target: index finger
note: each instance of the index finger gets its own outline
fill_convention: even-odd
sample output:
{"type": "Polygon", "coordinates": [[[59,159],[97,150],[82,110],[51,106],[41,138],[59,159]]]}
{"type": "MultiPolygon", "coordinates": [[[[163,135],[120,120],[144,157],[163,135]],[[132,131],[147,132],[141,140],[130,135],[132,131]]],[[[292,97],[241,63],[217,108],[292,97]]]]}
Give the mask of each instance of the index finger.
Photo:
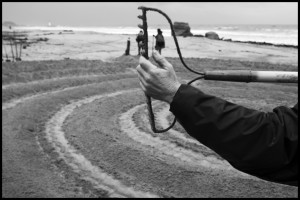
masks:
{"type": "Polygon", "coordinates": [[[147,72],[153,71],[158,68],[154,65],[148,60],[142,56],[140,56],[139,62],[140,66],[143,70],[147,72]]]}
{"type": "Polygon", "coordinates": [[[171,68],[172,66],[163,56],[158,53],[159,52],[155,50],[154,52],[153,50],[153,57],[156,63],[161,67],[165,69],[167,68],[171,68]]]}

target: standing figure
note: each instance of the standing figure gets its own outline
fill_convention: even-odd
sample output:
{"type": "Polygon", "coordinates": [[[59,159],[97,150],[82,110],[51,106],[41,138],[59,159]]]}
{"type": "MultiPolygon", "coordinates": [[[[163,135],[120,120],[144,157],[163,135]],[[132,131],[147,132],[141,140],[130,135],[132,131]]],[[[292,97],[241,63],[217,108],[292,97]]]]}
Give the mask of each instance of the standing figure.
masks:
{"type": "Polygon", "coordinates": [[[155,51],[156,49],[159,53],[160,55],[161,53],[161,51],[164,47],[165,49],[165,42],[164,38],[162,34],[162,31],[159,29],[157,29],[157,35],[155,36],[156,40],[155,51]]]}
{"type": "Polygon", "coordinates": [[[141,30],[138,35],[137,34],[136,40],[138,47],[138,55],[140,55],[141,51],[140,53],[142,45],[144,37],[143,31],[141,30]]]}

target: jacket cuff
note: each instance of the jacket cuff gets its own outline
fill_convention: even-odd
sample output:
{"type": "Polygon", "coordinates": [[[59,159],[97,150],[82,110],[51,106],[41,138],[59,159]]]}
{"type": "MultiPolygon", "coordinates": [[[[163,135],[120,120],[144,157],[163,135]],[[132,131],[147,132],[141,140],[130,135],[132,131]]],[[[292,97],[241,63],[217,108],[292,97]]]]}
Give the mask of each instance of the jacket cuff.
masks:
{"type": "Polygon", "coordinates": [[[186,110],[187,107],[191,107],[195,106],[191,104],[191,101],[193,101],[195,96],[195,94],[198,98],[200,97],[201,99],[201,94],[206,95],[198,89],[193,87],[194,86],[183,84],[181,84],[181,85],[177,91],[170,105],[170,110],[173,114],[180,113],[185,113],[180,111],[182,111],[186,110]]]}

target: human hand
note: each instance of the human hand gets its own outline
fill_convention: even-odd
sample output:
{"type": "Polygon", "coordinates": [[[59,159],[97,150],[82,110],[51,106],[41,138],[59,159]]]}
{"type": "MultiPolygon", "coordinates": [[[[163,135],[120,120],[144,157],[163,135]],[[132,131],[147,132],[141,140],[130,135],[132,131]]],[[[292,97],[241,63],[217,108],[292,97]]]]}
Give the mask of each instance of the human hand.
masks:
{"type": "Polygon", "coordinates": [[[137,70],[140,82],[140,85],[145,93],[155,99],[164,101],[168,103],[171,103],[177,91],[181,84],[179,82],[176,75],[172,65],[162,56],[156,51],[153,52],[153,57],[159,67],[154,65],[148,60],[141,56],[139,60],[139,64],[136,69],[137,70]]]}
{"type": "Polygon", "coordinates": [[[143,41],[141,41],[138,43],[141,48],[143,45],[143,41]]]}

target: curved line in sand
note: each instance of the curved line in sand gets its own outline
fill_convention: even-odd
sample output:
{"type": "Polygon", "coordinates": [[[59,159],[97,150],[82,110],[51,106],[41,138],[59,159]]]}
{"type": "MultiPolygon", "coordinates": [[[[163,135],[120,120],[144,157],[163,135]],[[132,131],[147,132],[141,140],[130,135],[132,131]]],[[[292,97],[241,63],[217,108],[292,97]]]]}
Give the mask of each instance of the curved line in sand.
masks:
{"type": "MultiPolygon", "coordinates": [[[[134,190],[134,189],[126,186],[94,165],[74,148],[70,145],[65,137],[62,127],[65,120],[75,109],[81,106],[103,98],[115,97],[122,94],[136,91],[140,89],[132,89],[112,93],[93,96],[85,98],[62,107],[60,111],[55,114],[46,124],[46,136],[48,140],[52,145],[59,156],[62,159],[77,173],[85,180],[91,181],[95,188],[101,188],[108,192],[109,197],[157,197],[156,195],[149,193],[134,190]]],[[[215,158],[206,157],[193,153],[182,148],[178,149],[175,145],[167,141],[163,141],[157,138],[155,138],[146,133],[139,132],[132,120],[132,115],[143,105],[139,105],[121,115],[121,130],[125,131],[130,137],[145,145],[156,144],[152,146],[170,155],[174,156],[190,163],[194,163],[213,168],[220,168],[219,164],[211,164],[212,160],[216,162],[215,158]],[[201,161],[195,157],[200,156],[201,161]]],[[[222,165],[221,169],[227,168],[222,165]]]]}
{"type": "Polygon", "coordinates": [[[162,140],[158,137],[154,137],[150,134],[148,134],[140,130],[135,124],[133,120],[133,114],[146,105],[142,104],[134,107],[122,114],[119,119],[120,119],[119,124],[120,122],[121,130],[123,131],[130,137],[134,140],[142,144],[143,145],[152,147],[170,156],[172,156],[184,162],[188,162],[189,165],[200,166],[212,169],[219,170],[224,170],[228,172],[233,172],[233,176],[234,175],[242,176],[246,178],[253,178],[247,174],[246,174],[235,169],[226,161],[220,160],[213,156],[205,156],[200,153],[196,153],[185,148],[179,147],[175,144],[165,140],[162,140]]]}
{"type": "MultiPolygon", "coordinates": [[[[27,85],[33,85],[38,84],[50,82],[49,83],[56,81],[63,80],[71,80],[81,78],[79,79],[90,78],[104,77],[108,75],[106,74],[100,74],[96,75],[92,74],[91,75],[87,75],[73,76],[66,76],[49,79],[44,79],[27,82],[14,83],[2,85],[2,90],[8,89],[9,88],[22,86],[27,85]]],[[[132,69],[128,69],[127,72],[120,73],[116,74],[110,74],[113,75],[131,75],[135,74],[132,69]]]]}
{"type": "Polygon", "coordinates": [[[81,175],[83,179],[90,181],[97,188],[101,188],[109,192],[109,196],[112,197],[157,197],[156,195],[149,193],[135,190],[122,184],[122,183],[106,173],[96,166],[95,166],[75,149],[75,148],[70,145],[66,139],[63,132],[62,127],[65,120],[74,110],[76,108],[102,98],[113,97],[126,93],[131,92],[138,90],[139,89],[133,89],[129,90],[124,90],[117,92],[106,94],[98,95],[86,98],[72,103],[62,107],[60,111],[55,114],[46,124],[46,132],[47,138],[52,145],[59,154],[61,158],[65,160],[67,164],[71,166],[75,172],[81,175]]]}
{"type": "Polygon", "coordinates": [[[17,87],[25,85],[33,85],[42,83],[46,83],[49,82],[49,83],[54,81],[65,80],[69,79],[70,80],[77,78],[82,78],[93,77],[102,76],[100,75],[84,75],[80,76],[68,76],[55,78],[49,79],[44,79],[27,82],[24,82],[14,83],[2,85],[2,90],[3,90],[13,87],[17,87]]]}
{"type": "MultiPolygon", "coordinates": [[[[84,156],[77,154],[75,149],[69,145],[61,129],[62,124],[66,117],[72,113],[75,108],[87,103],[91,103],[91,102],[104,97],[111,97],[122,94],[126,92],[131,92],[136,90],[124,90],[124,91],[89,97],[79,101],[70,104],[65,107],[47,122],[46,131],[50,142],[51,140],[53,145],[55,140],[55,145],[60,154],[67,153],[71,161],[70,165],[75,171],[88,173],[91,175],[83,178],[95,183],[96,187],[108,190],[111,197],[129,196],[138,197],[155,197],[155,195],[138,191],[134,191],[122,185],[119,181],[115,180],[90,163],[84,156]],[[105,182],[110,179],[110,184],[105,182]],[[72,163],[72,159],[78,161],[72,163]],[[82,167],[86,168],[82,172],[82,167]],[[114,191],[118,189],[118,192],[114,191]]],[[[191,152],[181,148],[167,141],[163,141],[157,138],[155,138],[146,133],[139,131],[132,120],[133,113],[143,105],[139,105],[122,114],[120,118],[121,122],[122,130],[126,132],[129,136],[143,144],[148,145],[154,144],[158,142],[154,147],[173,156],[178,157],[182,160],[212,168],[219,168],[224,169],[224,162],[215,165],[209,162],[219,161],[214,158],[205,157],[202,155],[196,154],[191,152]],[[152,141],[145,140],[145,136],[152,139],[152,141]],[[196,158],[197,156],[200,160],[196,158]],[[167,143],[167,146],[164,144],[167,143]]],[[[2,105],[2,110],[12,108],[20,103],[24,103],[24,101],[30,100],[40,96],[52,94],[82,87],[83,85],[70,87],[59,90],[41,93],[13,100],[2,105]]],[[[83,86],[95,84],[96,83],[86,84],[83,86]]],[[[225,169],[230,168],[232,166],[226,166],[225,169]]]]}
{"type": "MultiPolygon", "coordinates": [[[[171,113],[170,114],[169,110],[167,106],[165,106],[156,113],[157,118],[156,116],[157,121],[155,121],[163,127],[168,127],[170,124],[169,120],[168,122],[168,117],[171,113]]],[[[180,139],[185,142],[190,142],[188,143],[196,144],[200,146],[205,146],[198,141],[194,139],[185,137],[183,133],[180,132],[173,129],[171,129],[167,132],[171,135],[176,138],[180,139]]]]}
{"type": "MultiPolygon", "coordinates": [[[[139,197],[158,197],[152,194],[132,190],[132,189],[122,185],[119,181],[113,179],[108,175],[103,172],[98,168],[94,166],[83,156],[79,154],[75,153],[76,150],[68,144],[68,142],[64,136],[60,126],[62,126],[64,119],[77,107],[83,104],[90,103],[92,97],[92,101],[105,97],[110,97],[122,94],[122,93],[135,91],[139,89],[135,89],[131,90],[118,92],[110,94],[106,94],[94,96],[68,105],[62,108],[63,109],[59,112],[47,122],[46,127],[46,133],[50,142],[52,141],[52,145],[56,142],[55,146],[57,147],[61,157],[64,158],[63,153],[69,153],[69,156],[72,155],[74,160],[80,162],[72,163],[72,159],[69,164],[74,170],[80,174],[89,172],[93,175],[89,176],[83,178],[95,184],[95,188],[100,188],[105,190],[109,192],[110,197],[122,197],[126,196],[139,197]],[[107,180],[111,183],[107,185],[105,186],[107,180]],[[85,169],[81,170],[80,167],[85,166],[85,169]],[[55,140],[61,140],[58,146],[59,142],[55,140]],[[114,191],[118,189],[118,193],[114,191]],[[55,135],[57,135],[55,139],[55,135]]],[[[14,99],[2,105],[2,110],[10,109],[21,103],[41,96],[53,94],[79,88],[83,86],[92,85],[98,83],[93,83],[72,87],[70,87],[58,90],[45,92],[16,99],[14,99]]]]}
{"type": "MultiPolygon", "coordinates": [[[[32,95],[26,95],[22,97],[20,97],[13,99],[9,100],[8,102],[2,103],[2,110],[6,110],[12,108],[21,103],[23,103],[26,101],[31,100],[38,97],[47,95],[54,94],[61,92],[64,92],[70,90],[79,88],[84,86],[88,86],[96,84],[98,84],[98,82],[96,83],[92,83],[84,84],[76,86],[68,87],[62,89],[58,89],[52,90],[46,92],[42,92],[32,95]]],[[[27,83],[23,83],[26,84],[30,84],[34,82],[29,82],[27,83]]],[[[126,73],[124,73],[120,75],[126,75],[128,74],[126,73]]],[[[34,84],[37,84],[41,82],[38,82],[34,84]]],[[[131,74],[129,73],[128,73],[129,76],[131,74]]],[[[112,81],[114,80],[109,80],[112,81]]],[[[119,75],[121,74],[117,74],[119,75]]]]}
{"type": "Polygon", "coordinates": [[[2,106],[2,110],[5,110],[10,109],[21,103],[25,103],[23,102],[34,99],[41,96],[50,95],[48,94],[53,94],[70,90],[82,87],[82,86],[86,86],[96,84],[98,83],[92,83],[90,84],[86,84],[78,86],[63,88],[65,89],[60,89],[52,91],[50,91],[39,93],[34,95],[24,96],[20,98],[13,99],[8,102],[3,103],[2,106]]]}

